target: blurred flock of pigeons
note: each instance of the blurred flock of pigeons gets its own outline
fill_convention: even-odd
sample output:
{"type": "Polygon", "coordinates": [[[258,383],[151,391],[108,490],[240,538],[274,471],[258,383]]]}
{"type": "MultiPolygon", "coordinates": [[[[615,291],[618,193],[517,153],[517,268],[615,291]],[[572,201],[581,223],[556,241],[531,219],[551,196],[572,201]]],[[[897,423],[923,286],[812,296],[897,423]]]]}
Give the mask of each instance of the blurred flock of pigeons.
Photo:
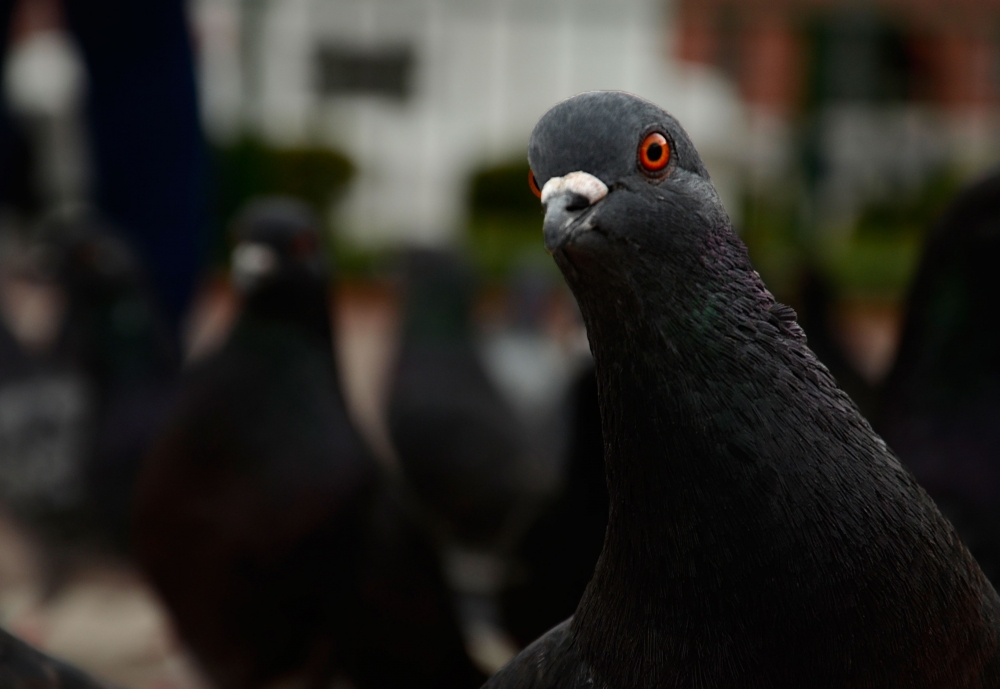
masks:
{"type": "MultiPolygon", "coordinates": [[[[610,507],[598,383],[589,358],[573,363],[552,355],[539,328],[551,283],[528,270],[510,288],[514,317],[504,334],[484,339],[476,320],[477,285],[473,272],[456,252],[416,248],[400,258],[402,309],[400,341],[385,412],[399,471],[382,461],[350,416],[337,366],[330,297],[334,279],[320,222],[302,202],[270,197],[250,203],[232,223],[231,281],[240,298],[239,316],[219,349],[187,365],[133,252],[114,229],[95,216],[52,217],[27,236],[7,238],[5,274],[45,286],[51,295],[51,322],[30,322],[7,307],[0,328],[0,500],[5,511],[44,544],[47,591],[56,592],[82,555],[106,551],[134,558],[163,597],[184,640],[213,684],[221,689],[261,687],[283,680],[321,688],[340,678],[357,687],[478,687],[521,649],[575,613],[604,547],[610,507]]],[[[831,327],[831,299],[819,276],[808,277],[798,315],[809,345],[955,527],[989,579],[1000,576],[1000,331],[994,272],[1000,253],[1000,178],[997,174],[966,189],[929,231],[924,258],[909,299],[898,357],[884,384],[875,388],[853,369],[831,327]]],[[[0,687],[97,687],[98,683],[6,636],[0,642],[0,687]]],[[[775,311],[779,329],[790,317],[775,311]]]]}

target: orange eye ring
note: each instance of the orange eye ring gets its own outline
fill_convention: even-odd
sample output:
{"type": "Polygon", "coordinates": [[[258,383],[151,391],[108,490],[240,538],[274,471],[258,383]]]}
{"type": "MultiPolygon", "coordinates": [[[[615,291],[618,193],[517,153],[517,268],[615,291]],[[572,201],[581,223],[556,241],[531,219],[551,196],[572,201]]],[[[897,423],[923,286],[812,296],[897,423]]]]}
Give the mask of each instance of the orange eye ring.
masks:
{"type": "Polygon", "coordinates": [[[640,164],[645,171],[649,173],[658,173],[663,171],[666,167],[670,158],[670,150],[669,143],[664,135],[657,132],[653,132],[646,136],[640,145],[639,150],[639,160],[640,164]]]}
{"type": "Polygon", "coordinates": [[[541,198],[542,195],[541,190],[536,181],[533,171],[529,170],[528,180],[529,182],[529,187],[536,197],[541,198]]]}

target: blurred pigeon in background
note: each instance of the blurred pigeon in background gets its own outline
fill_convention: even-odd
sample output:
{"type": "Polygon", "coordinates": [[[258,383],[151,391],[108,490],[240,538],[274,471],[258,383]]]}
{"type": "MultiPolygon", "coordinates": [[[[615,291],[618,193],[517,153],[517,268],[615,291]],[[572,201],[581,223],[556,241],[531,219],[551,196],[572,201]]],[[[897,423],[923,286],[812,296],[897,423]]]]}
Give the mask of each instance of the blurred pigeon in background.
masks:
{"type": "Polygon", "coordinates": [[[171,398],[179,364],[174,335],[153,296],[137,257],[113,231],[98,222],[78,222],[48,229],[47,236],[57,252],[60,280],[68,297],[65,326],[58,346],[60,355],[87,373],[95,403],[91,442],[84,473],[88,505],[102,532],[119,551],[129,546],[133,492],[143,458],[158,431],[171,398]]]}
{"type": "Polygon", "coordinates": [[[593,365],[588,363],[578,374],[570,390],[570,431],[562,490],[545,508],[519,544],[515,554],[514,582],[503,593],[503,616],[506,627],[520,645],[525,646],[574,612],[592,575],[603,546],[607,524],[609,503],[597,386],[593,365]]]}
{"type": "Polygon", "coordinates": [[[529,475],[526,479],[538,494],[550,494],[561,479],[566,450],[567,432],[566,396],[576,362],[574,355],[548,331],[554,301],[565,289],[552,267],[524,257],[516,266],[506,282],[505,317],[501,326],[489,329],[481,336],[479,348],[484,369],[517,417],[525,432],[525,457],[522,461],[529,475]]]}
{"type": "MultiPolygon", "coordinates": [[[[42,301],[25,299],[20,317],[8,307],[5,320],[17,328],[0,328],[0,346],[4,351],[0,369],[0,495],[6,508],[43,539],[55,568],[68,567],[72,554],[95,547],[125,552],[128,544],[132,493],[141,462],[166,408],[178,362],[171,335],[148,288],[133,253],[105,222],[91,214],[52,215],[26,243],[29,276],[50,297],[42,301]],[[24,337],[25,330],[46,331],[36,338],[24,337]],[[25,324],[25,315],[39,322],[25,324]]],[[[63,573],[49,572],[58,579],[63,573]]]]}
{"type": "Polygon", "coordinates": [[[928,234],[920,267],[910,292],[898,355],[883,389],[878,428],[887,442],[920,481],[953,524],[987,575],[996,583],[1000,574],[1000,294],[995,279],[1000,250],[1000,174],[995,173],[966,189],[956,198],[928,234]]]}
{"type": "Polygon", "coordinates": [[[502,630],[497,596],[508,578],[508,555],[530,521],[535,502],[528,463],[529,432],[485,369],[472,317],[474,292],[470,270],[456,254],[444,250],[412,249],[405,257],[405,301],[401,347],[392,384],[388,413],[389,431],[407,482],[441,549],[446,576],[457,596],[468,648],[481,667],[494,671],[515,649],[502,630]]]}
{"type": "Polygon", "coordinates": [[[406,289],[402,342],[394,377],[389,408],[390,433],[409,483],[450,540],[488,547],[504,536],[503,530],[520,496],[520,463],[524,450],[524,433],[513,412],[484,370],[471,321],[474,295],[471,273],[455,254],[427,249],[413,250],[406,256],[406,289]]]}
{"type": "Polygon", "coordinates": [[[165,599],[181,633],[212,680],[222,689],[257,687],[279,680],[300,680],[308,686],[326,686],[336,674],[346,675],[358,688],[406,686],[474,687],[483,680],[464,654],[452,607],[432,549],[410,525],[392,487],[384,482],[347,413],[336,371],[328,296],[328,272],[317,219],[303,205],[288,199],[263,199],[248,206],[235,222],[232,277],[243,298],[242,313],[223,348],[194,365],[187,373],[165,433],[147,460],[137,507],[136,547],[144,566],[165,599]]]}

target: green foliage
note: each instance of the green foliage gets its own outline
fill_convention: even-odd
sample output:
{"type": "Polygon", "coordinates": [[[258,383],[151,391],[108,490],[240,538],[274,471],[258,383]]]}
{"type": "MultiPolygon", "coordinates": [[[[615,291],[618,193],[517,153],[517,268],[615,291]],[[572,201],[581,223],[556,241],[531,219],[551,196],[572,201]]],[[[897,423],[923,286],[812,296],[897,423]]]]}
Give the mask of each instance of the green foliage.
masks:
{"type": "Polygon", "coordinates": [[[902,298],[914,274],[920,254],[922,236],[871,237],[856,234],[849,242],[838,244],[831,243],[821,257],[820,266],[843,296],[897,300],[902,298]]]}
{"type": "Polygon", "coordinates": [[[748,194],[744,199],[742,238],[747,246],[751,261],[768,287],[780,300],[791,301],[796,292],[806,253],[805,248],[800,240],[801,224],[794,195],[773,193],[748,194]]]}
{"type": "Polygon", "coordinates": [[[328,149],[316,148],[302,148],[280,149],[269,146],[257,139],[246,137],[227,147],[219,147],[214,150],[215,191],[216,205],[215,209],[216,228],[211,257],[220,262],[224,262],[228,246],[225,230],[235,213],[249,200],[257,196],[278,194],[293,196],[310,204],[317,213],[324,214],[329,203],[346,185],[353,173],[353,165],[343,154],[328,149]]]}
{"type": "Polygon", "coordinates": [[[957,174],[948,170],[941,170],[929,177],[924,184],[910,194],[902,196],[870,203],[862,211],[855,226],[855,236],[859,238],[920,238],[929,225],[940,215],[959,189],[962,183],[957,174]]]}
{"type": "Polygon", "coordinates": [[[899,299],[903,297],[913,277],[919,261],[924,237],[928,228],[935,222],[962,184],[958,175],[948,170],[942,170],[928,177],[926,182],[908,194],[871,202],[863,208],[846,242],[826,242],[823,254],[823,267],[844,294],[899,299]]]}
{"type": "Polygon", "coordinates": [[[384,275],[388,270],[387,266],[391,264],[391,253],[384,248],[359,247],[356,243],[345,241],[340,241],[335,238],[332,243],[334,263],[339,277],[363,280],[374,279],[384,275]]]}
{"type": "MultiPolygon", "coordinates": [[[[479,169],[472,174],[469,189],[468,201],[470,210],[467,237],[470,250],[481,271],[489,278],[502,279],[513,267],[532,255],[543,257],[545,252],[542,239],[542,211],[539,201],[531,191],[528,182],[529,167],[526,161],[518,161],[479,169]]],[[[557,270],[549,260],[546,264],[557,270]]]]}
{"type": "Polygon", "coordinates": [[[908,287],[918,263],[925,232],[942,212],[961,185],[961,178],[951,171],[941,171],[932,175],[911,193],[874,200],[864,206],[852,226],[836,233],[820,233],[803,220],[804,214],[797,212],[802,194],[796,195],[794,184],[782,189],[769,189],[745,198],[743,237],[755,267],[778,298],[794,302],[801,273],[808,265],[824,273],[842,296],[884,299],[901,299],[908,287]]]}
{"type": "Polygon", "coordinates": [[[469,202],[473,215],[513,216],[534,217],[540,215],[539,201],[531,191],[528,182],[530,170],[528,163],[524,160],[483,168],[473,173],[470,185],[469,202]]]}

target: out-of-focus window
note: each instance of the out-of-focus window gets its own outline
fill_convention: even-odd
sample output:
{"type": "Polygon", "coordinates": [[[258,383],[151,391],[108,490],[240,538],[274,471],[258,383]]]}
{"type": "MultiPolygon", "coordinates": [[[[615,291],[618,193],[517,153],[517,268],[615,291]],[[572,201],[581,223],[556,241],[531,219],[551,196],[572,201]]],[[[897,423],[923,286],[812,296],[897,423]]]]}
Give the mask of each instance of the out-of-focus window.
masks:
{"type": "Polygon", "coordinates": [[[371,95],[382,96],[403,100],[411,94],[411,78],[414,62],[413,50],[408,46],[395,46],[366,48],[338,45],[326,45],[320,47],[317,54],[319,86],[320,93],[326,96],[355,95],[371,95]]]}

